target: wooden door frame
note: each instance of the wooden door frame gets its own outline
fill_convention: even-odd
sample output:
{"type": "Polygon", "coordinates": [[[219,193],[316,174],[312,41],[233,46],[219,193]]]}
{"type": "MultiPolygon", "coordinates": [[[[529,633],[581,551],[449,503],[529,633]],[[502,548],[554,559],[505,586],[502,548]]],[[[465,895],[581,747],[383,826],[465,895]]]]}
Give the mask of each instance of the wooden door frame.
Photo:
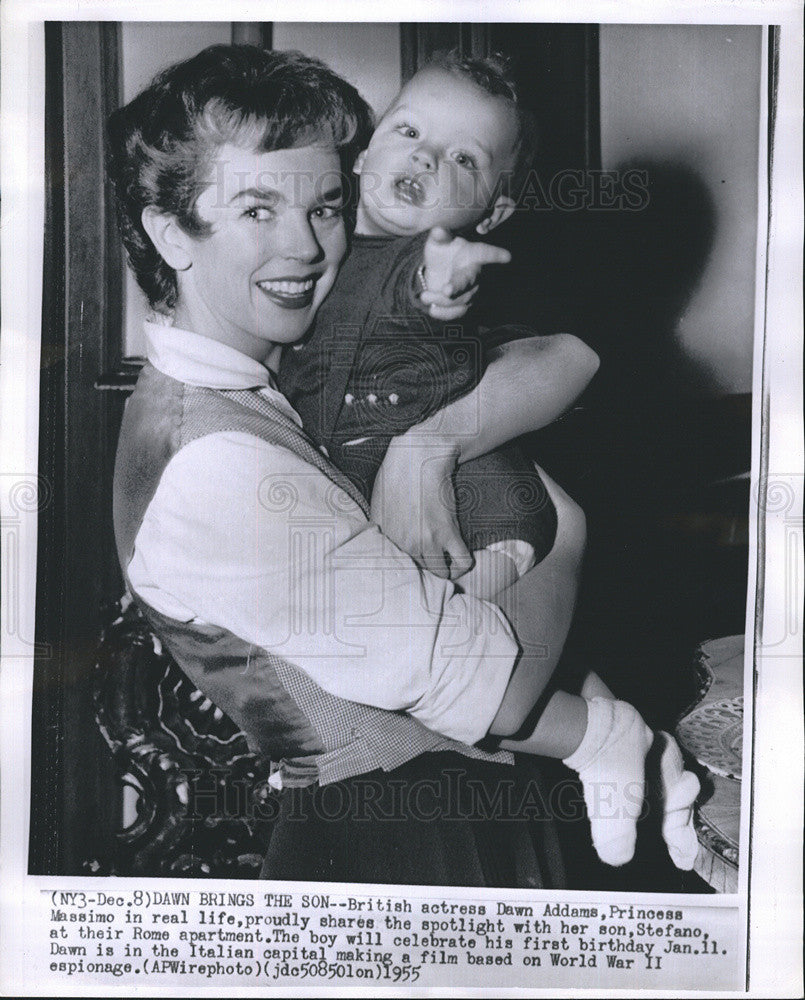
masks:
{"type": "Polygon", "coordinates": [[[100,631],[103,604],[122,587],[112,544],[111,485],[114,448],[122,402],[93,388],[100,374],[119,361],[122,306],[122,259],[104,167],[106,118],[118,101],[118,35],[115,23],[45,23],[46,86],[45,113],[46,228],[44,248],[42,358],[40,385],[39,474],[51,485],[52,502],[40,512],[38,531],[36,639],[51,652],[35,658],[32,730],[32,779],[29,866],[33,873],[81,874],[119,820],[119,804],[111,793],[112,764],[95,723],[92,696],[94,650],[100,631]]]}
{"type": "Polygon", "coordinates": [[[439,50],[454,49],[466,57],[483,58],[497,51],[513,57],[513,73],[524,102],[534,113],[540,134],[545,137],[537,153],[537,168],[548,176],[568,168],[593,170],[600,169],[599,30],[596,24],[496,23],[429,22],[400,24],[402,82],[406,81],[439,50]]]}

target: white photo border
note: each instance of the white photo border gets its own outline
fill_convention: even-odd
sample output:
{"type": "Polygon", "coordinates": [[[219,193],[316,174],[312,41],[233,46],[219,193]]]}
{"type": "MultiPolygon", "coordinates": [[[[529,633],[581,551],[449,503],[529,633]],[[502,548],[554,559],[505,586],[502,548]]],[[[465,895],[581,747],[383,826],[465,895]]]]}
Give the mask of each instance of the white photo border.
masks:
{"type": "MultiPolygon", "coordinates": [[[[749,989],[732,995],[789,996],[802,987],[802,767],[801,606],[803,572],[802,317],[802,89],[803,23],[800,5],[789,0],[716,2],[554,2],[501,0],[493,6],[411,0],[405,12],[409,20],[501,20],[669,23],[740,23],[779,26],[776,103],[769,176],[770,208],[767,216],[760,200],[756,309],[752,496],[757,499],[757,518],[752,518],[756,557],[751,571],[746,634],[755,636],[755,648],[747,650],[747,697],[754,697],[752,780],[744,785],[743,817],[751,835],[749,863],[742,865],[739,899],[748,922],[747,956],[749,989]]],[[[2,266],[2,477],[4,576],[0,711],[2,799],[0,823],[2,991],[53,994],[57,981],[26,983],[26,969],[39,927],[32,899],[44,888],[79,887],[88,880],[27,875],[29,825],[32,655],[36,582],[36,496],[44,203],[43,25],[45,20],[188,20],[187,8],[161,0],[87,2],[6,0],[2,7],[2,266]],[[11,580],[10,557],[19,576],[11,580]]],[[[374,7],[362,1],[334,8],[332,2],[283,2],[270,7],[275,20],[285,11],[289,20],[378,20],[374,7]]],[[[260,20],[267,8],[255,2],[196,0],[192,20],[260,20]]],[[[62,985],[83,995],[134,995],[133,987],[94,987],[75,982],[62,985]]],[[[736,897],[671,896],[684,905],[735,906],[736,897]]],[[[158,995],[198,995],[198,987],[153,990],[158,995]]],[[[543,892],[544,898],[585,899],[585,893],[543,892]]],[[[574,995],[583,991],[527,990],[528,995],[574,995]]],[[[641,894],[641,902],[669,902],[663,894],[641,894]]],[[[241,995],[218,984],[215,995],[241,995]]],[[[121,889],[134,880],[118,879],[114,884],[121,889]]],[[[193,881],[176,881],[183,888],[193,888],[193,881]]],[[[683,995],[713,995],[699,989],[683,995]]],[[[604,990],[594,995],[625,995],[604,990]]],[[[761,185],[766,163],[759,163],[761,185]]],[[[289,892],[307,884],[288,884],[289,892]]]]}

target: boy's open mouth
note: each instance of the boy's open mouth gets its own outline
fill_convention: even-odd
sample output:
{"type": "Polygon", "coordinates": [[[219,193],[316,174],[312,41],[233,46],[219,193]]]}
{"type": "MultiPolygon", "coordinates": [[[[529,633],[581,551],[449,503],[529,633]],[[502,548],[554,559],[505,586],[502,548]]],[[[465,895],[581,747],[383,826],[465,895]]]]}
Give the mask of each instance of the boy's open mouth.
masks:
{"type": "Polygon", "coordinates": [[[303,278],[291,276],[286,276],[258,281],[257,285],[264,294],[273,302],[283,308],[292,309],[302,309],[312,304],[316,283],[320,275],[317,274],[303,278]]]}
{"type": "Polygon", "coordinates": [[[403,175],[394,182],[394,189],[396,194],[399,199],[415,207],[420,207],[425,203],[426,195],[422,185],[414,178],[407,175],[403,175]]]}

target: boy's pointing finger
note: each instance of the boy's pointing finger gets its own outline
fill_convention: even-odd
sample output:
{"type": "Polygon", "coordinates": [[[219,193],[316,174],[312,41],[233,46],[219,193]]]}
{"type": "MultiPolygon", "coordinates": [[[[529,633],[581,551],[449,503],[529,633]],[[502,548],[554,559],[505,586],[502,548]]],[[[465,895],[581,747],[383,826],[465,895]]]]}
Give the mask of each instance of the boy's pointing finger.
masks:
{"type": "Polygon", "coordinates": [[[505,264],[511,262],[511,253],[503,248],[488,244],[478,243],[471,244],[473,262],[477,265],[481,266],[489,264],[505,264]]]}

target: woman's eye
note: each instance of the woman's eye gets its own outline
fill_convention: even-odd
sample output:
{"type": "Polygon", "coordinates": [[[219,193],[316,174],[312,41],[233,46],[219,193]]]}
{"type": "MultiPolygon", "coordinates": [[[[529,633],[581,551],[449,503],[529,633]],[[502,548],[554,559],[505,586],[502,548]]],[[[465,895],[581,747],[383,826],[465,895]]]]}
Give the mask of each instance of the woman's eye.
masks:
{"type": "Polygon", "coordinates": [[[405,138],[415,139],[419,137],[419,131],[414,127],[406,124],[402,124],[396,128],[405,138]]]}
{"type": "Polygon", "coordinates": [[[244,216],[254,221],[262,222],[263,221],[270,221],[273,217],[273,212],[268,208],[264,206],[253,206],[244,211],[244,216]]]}
{"type": "Polygon", "coordinates": [[[319,206],[312,211],[312,217],[319,219],[333,219],[341,216],[343,210],[341,206],[326,205],[324,206],[319,206]]]}
{"type": "Polygon", "coordinates": [[[473,169],[477,166],[472,156],[462,152],[454,154],[454,160],[461,166],[473,169]]]}

